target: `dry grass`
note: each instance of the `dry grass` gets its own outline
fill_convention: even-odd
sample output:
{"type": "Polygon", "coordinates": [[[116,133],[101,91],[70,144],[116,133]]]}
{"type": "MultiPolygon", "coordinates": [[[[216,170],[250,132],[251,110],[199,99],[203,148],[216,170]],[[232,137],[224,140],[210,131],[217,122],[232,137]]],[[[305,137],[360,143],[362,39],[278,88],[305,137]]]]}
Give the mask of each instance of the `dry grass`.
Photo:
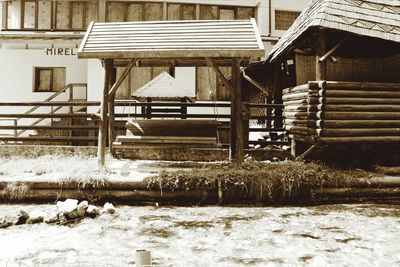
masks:
{"type": "Polygon", "coordinates": [[[345,187],[352,185],[358,178],[365,177],[372,174],[361,170],[345,170],[335,169],[320,163],[305,163],[297,161],[290,161],[275,163],[264,163],[253,161],[249,161],[239,167],[229,164],[212,167],[202,168],[196,168],[189,172],[181,171],[172,173],[162,172],[158,176],[146,179],[149,189],[156,189],[176,191],[181,190],[214,190],[217,186],[217,180],[221,183],[223,191],[227,193],[233,193],[237,196],[245,196],[250,194],[250,190],[257,188],[259,194],[265,199],[288,199],[298,196],[302,190],[312,187],[322,187],[326,186],[345,187]]]}
{"type": "Polygon", "coordinates": [[[26,193],[29,189],[29,187],[27,185],[19,183],[8,183],[5,188],[1,191],[2,198],[13,200],[20,200],[24,198],[26,194],[26,193]]]}

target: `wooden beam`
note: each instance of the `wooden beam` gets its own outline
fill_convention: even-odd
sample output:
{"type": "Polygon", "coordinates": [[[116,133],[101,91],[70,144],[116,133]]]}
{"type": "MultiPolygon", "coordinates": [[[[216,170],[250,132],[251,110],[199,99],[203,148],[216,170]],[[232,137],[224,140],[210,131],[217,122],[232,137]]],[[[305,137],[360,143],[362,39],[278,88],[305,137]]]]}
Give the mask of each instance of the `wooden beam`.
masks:
{"type": "Polygon", "coordinates": [[[108,95],[112,65],[112,59],[106,59],[102,62],[104,62],[104,66],[105,72],[103,92],[101,101],[100,112],[99,128],[98,141],[98,162],[100,166],[104,166],[105,164],[106,145],[107,137],[107,111],[108,95]]]}
{"type": "Polygon", "coordinates": [[[324,61],[331,56],[332,56],[332,54],[344,44],[349,38],[349,36],[347,36],[337,44],[325,54],[317,60],[319,60],[319,62],[323,62],[324,61]]]}
{"type": "MultiPolygon", "coordinates": [[[[210,58],[206,58],[206,59],[208,66],[212,68],[216,73],[219,78],[227,89],[229,90],[231,95],[234,94],[235,90],[230,82],[229,82],[221,71],[216,64],[214,64],[213,60],[210,58]]],[[[240,65],[239,67],[239,72],[240,70],[240,65]]],[[[232,61],[235,62],[235,60],[232,61]]]]}
{"type": "MultiPolygon", "coordinates": [[[[109,137],[108,135],[109,144],[109,148],[111,155],[115,157],[115,155],[113,147],[113,143],[116,136],[115,127],[115,122],[114,124],[115,118],[115,92],[109,92],[108,99],[108,129],[109,137]]],[[[115,86],[116,74],[116,68],[112,68],[111,71],[110,80],[110,84],[114,84],[115,86]]]]}
{"type": "Polygon", "coordinates": [[[320,61],[320,57],[321,59],[326,53],[326,32],[322,30],[318,33],[317,44],[316,63],[316,79],[317,81],[326,80],[326,61],[320,61]]]}
{"type": "Polygon", "coordinates": [[[124,81],[125,79],[131,71],[131,70],[136,63],[137,59],[138,58],[133,58],[124,70],[119,78],[113,85],[110,90],[109,89],[108,95],[111,96],[115,95],[116,92],[120,86],[124,81]]]}
{"type": "Polygon", "coordinates": [[[268,95],[268,89],[265,88],[259,83],[247,75],[244,69],[242,70],[243,76],[243,77],[257,88],[267,95],[268,95]]]}
{"type": "Polygon", "coordinates": [[[242,109],[243,105],[241,85],[241,81],[240,58],[234,58],[232,64],[232,86],[234,90],[233,107],[234,118],[235,122],[233,126],[231,123],[231,129],[233,128],[237,129],[234,137],[235,139],[235,150],[236,154],[234,158],[235,162],[241,164],[244,160],[244,139],[245,135],[244,130],[243,111],[242,109]]]}

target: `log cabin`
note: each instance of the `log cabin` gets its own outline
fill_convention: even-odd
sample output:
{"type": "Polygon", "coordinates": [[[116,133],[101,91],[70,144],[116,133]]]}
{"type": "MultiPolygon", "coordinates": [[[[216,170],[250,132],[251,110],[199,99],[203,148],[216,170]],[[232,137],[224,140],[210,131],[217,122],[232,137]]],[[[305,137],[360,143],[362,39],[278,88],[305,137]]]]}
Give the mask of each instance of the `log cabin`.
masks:
{"type": "Polygon", "coordinates": [[[328,157],[344,158],[351,157],[371,157],[394,154],[398,165],[400,135],[400,2],[387,0],[313,0],[309,4],[270,52],[266,61],[249,67],[249,72],[254,72],[257,80],[264,83],[271,93],[268,101],[284,104],[284,126],[289,135],[294,156],[315,156],[324,154],[328,157]]]}

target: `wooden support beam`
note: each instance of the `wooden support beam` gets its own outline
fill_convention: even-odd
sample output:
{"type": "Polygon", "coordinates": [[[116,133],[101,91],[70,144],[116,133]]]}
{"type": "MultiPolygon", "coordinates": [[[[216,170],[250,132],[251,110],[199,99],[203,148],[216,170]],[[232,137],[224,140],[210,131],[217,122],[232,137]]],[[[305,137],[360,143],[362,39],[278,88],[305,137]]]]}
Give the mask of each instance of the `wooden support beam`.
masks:
{"type": "Polygon", "coordinates": [[[321,59],[326,53],[326,32],[322,30],[318,33],[317,44],[316,63],[316,79],[317,81],[326,80],[326,61],[320,61],[320,57],[321,59]]]}
{"type": "Polygon", "coordinates": [[[98,140],[98,162],[100,166],[104,166],[105,164],[106,145],[107,137],[107,112],[108,94],[110,81],[110,77],[112,69],[112,59],[104,59],[104,65],[105,73],[103,91],[101,102],[100,111],[99,129],[98,140]]]}
{"type": "Polygon", "coordinates": [[[268,89],[263,86],[259,83],[247,75],[244,69],[242,70],[243,76],[243,77],[257,88],[267,95],[268,95],[268,89]]]}
{"type": "Polygon", "coordinates": [[[135,64],[136,64],[137,58],[133,58],[124,70],[119,78],[113,85],[110,90],[109,89],[108,95],[111,96],[115,95],[116,92],[120,86],[124,81],[125,79],[128,75],[135,64]]]}
{"type": "MultiPolygon", "coordinates": [[[[209,67],[211,67],[216,73],[218,77],[222,82],[226,88],[230,91],[231,95],[234,94],[235,90],[232,85],[226,78],[219,68],[218,67],[213,61],[211,58],[206,58],[207,63],[209,67]]],[[[239,72],[240,70],[240,65],[239,67],[239,72]]],[[[239,75],[240,77],[240,72],[239,75]]]]}
{"type": "MultiPolygon", "coordinates": [[[[108,138],[109,144],[109,148],[111,155],[115,157],[115,155],[113,147],[113,143],[116,136],[115,127],[115,93],[109,92],[108,99],[108,134],[109,132],[108,138]]],[[[115,84],[116,76],[116,68],[111,68],[110,81],[109,85],[114,84],[115,84]]]]}
{"type": "Polygon", "coordinates": [[[233,106],[234,120],[235,122],[233,126],[231,123],[231,129],[235,128],[236,130],[235,136],[230,136],[235,138],[235,150],[236,154],[234,158],[235,162],[241,164],[244,160],[244,155],[245,133],[243,115],[243,105],[241,85],[241,80],[240,59],[238,58],[234,58],[232,64],[232,86],[234,90],[233,106]]]}
{"type": "Polygon", "coordinates": [[[324,61],[328,58],[332,56],[334,52],[342,46],[349,38],[349,36],[347,36],[337,44],[325,54],[317,60],[319,60],[319,62],[323,62],[324,61]]]}

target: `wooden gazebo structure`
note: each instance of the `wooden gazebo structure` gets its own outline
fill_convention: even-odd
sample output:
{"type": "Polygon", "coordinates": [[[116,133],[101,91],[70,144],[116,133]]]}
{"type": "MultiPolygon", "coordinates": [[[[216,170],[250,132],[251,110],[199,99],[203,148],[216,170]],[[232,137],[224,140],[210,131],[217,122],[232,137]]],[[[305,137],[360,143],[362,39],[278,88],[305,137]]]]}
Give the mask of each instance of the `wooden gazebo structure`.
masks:
{"type": "Polygon", "coordinates": [[[219,78],[230,91],[231,99],[231,131],[230,158],[236,161],[242,161],[244,156],[244,141],[243,108],[240,67],[249,63],[250,59],[264,56],[264,50],[261,38],[255,20],[251,20],[187,21],[159,21],[112,23],[91,23],[86,33],[78,52],[78,58],[102,59],[105,72],[103,95],[101,101],[98,149],[99,164],[105,165],[106,136],[108,127],[110,143],[114,138],[113,128],[114,118],[114,105],[115,93],[131,70],[133,66],[162,66],[166,67],[185,66],[195,67],[200,66],[208,66],[214,69],[219,78]],[[126,66],[118,81],[111,85],[112,68],[126,66]],[[230,81],[225,77],[219,67],[232,67],[232,76],[230,81]]]}

